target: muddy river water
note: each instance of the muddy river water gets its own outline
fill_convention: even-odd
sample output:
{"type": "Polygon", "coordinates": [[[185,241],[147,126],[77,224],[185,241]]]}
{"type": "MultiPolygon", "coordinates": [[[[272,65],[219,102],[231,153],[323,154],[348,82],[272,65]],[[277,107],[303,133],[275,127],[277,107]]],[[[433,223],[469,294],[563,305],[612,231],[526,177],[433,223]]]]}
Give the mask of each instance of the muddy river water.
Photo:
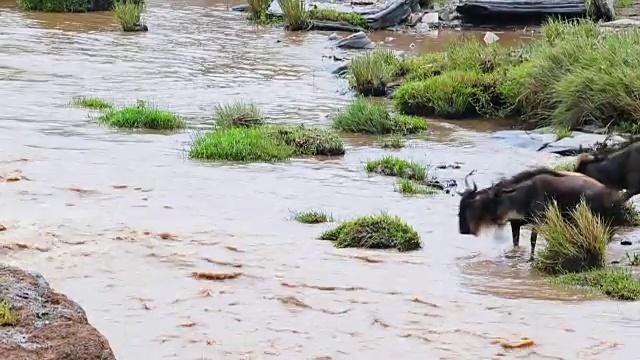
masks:
{"type": "MultiPolygon", "coordinates": [[[[90,95],[127,103],[143,98],[186,116],[192,129],[206,127],[215,104],[241,99],[256,101],[270,117],[287,123],[328,124],[327,115],[345,105],[352,97],[345,92],[345,82],[329,75],[333,64],[321,56],[333,54],[326,33],[288,34],[279,29],[254,29],[238,14],[226,11],[227,3],[213,0],[151,1],[145,16],[151,32],[144,34],[121,34],[109,14],[21,14],[5,0],[0,5],[0,175],[21,174],[23,181],[0,183],[1,221],[8,229],[0,234],[1,261],[42,272],[54,287],[82,304],[92,324],[108,338],[119,360],[161,359],[477,359],[634,359],[640,350],[638,304],[616,302],[555,288],[529,273],[527,233],[518,257],[505,256],[511,249],[510,241],[498,243],[491,234],[474,239],[457,234],[457,196],[405,198],[393,191],[394,179],[366,176],[362,162],[386,153],[361,138],[349,139],[346,157],[328,160],[304,159],[281,164],[211,165],[188,160],[185,155],[192,133],[168,135],[117,131],[98,126],[84,111],[67,105],[74,95],[90,95]],[[404,254],[333,248],[330,243],[313,239],[331,225],[301,225],[290,219],[291,210],[325,209],[341,220],[384,210],[399,215],[419,231],[425,243],[425,250],[404,254]],[[537,346],[507,352],[491,341],[495,336],[517,341],[522,335],[535,339],[537,346]],[[240,277],[222,282],[192,279],[191,271],[240,272],[240,277]],[[157,234],[170,232],[168,240],[157,234]]],[[[460,162],[463,169],[437,171],[440,177],[461,179],[471,168],[478,168],[476,179],[480,186],[525,167],[555,161],[552,156],[520,150],[490,139],[490,126],[435,123],[425,140],[413,141],[396,155],[434,164],[460,162]]],[[[414,52],[437,48],[459,32],[409,36],[388,32],[373,35],[388,46],[414,52]]],[[[520,34],[502,34],[507,40],[520,34]]]]}

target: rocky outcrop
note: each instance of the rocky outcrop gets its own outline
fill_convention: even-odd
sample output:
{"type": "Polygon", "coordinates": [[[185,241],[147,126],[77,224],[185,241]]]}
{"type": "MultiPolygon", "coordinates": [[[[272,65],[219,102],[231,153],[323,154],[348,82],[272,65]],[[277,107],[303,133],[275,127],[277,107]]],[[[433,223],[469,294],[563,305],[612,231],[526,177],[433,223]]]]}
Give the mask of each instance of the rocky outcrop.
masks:
{"type": "Polygon", "coordinates": [[[40,274],[27,272],[15,267],[0,265],[0,299],[11,308],[11,320],[7,322],[6,307],[0,317],[0,322],[4,323],[0,328],[0,359],[15,360],[116,360],[106,338],[89,324],[84,310],[76,303],[64,295],[54,291],[40,274]]]}

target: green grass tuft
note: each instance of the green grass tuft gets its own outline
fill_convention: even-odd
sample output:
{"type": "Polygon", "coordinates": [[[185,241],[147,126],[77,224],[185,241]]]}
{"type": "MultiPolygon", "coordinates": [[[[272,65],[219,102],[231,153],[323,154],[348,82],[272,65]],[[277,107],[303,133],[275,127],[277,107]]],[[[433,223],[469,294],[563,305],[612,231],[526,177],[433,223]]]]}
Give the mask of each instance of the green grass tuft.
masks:
{"type": "Polygon", "coordinates": [[[392,50],[383,48],[379,48],[355,57],[350,61],[349,70],[348,82],[351,88],[355,89],[359,94],[370,96],[384,96],[387,91],[387,85],[396,78],[399,70],[400,62],[392,50]]]}
{"type": "Polygon", "coordinates": [[[308,11],[310,19],[314,20],[325,21],[334,21],[343,22],[359,27],[363,29],[367,29],[368,25],[367,21],[362,15],[355,13],[347,13],[338,11],[331,9],[312,9],[308,11]]]}
{"type": "Polygon", "coordinates": [[[99,117],[99,122],[110,127],[134,129],[169,130],[175,130],[185,128],[185,123],[178,115],[171,112],[160,110],[155,107],[149,105],[142,100],[138,100],[136,105],[114,109],[110,109],[99,117]]]}
{"type": "Polygon", "coordinates": [[[296,156],[323,155],[344,155],[344,144],[340,137],[332,131],[301,126],[294,127],[280,126],[262,126],[258,127],[232,127],[222,128],[199,135],[194,138],[189,154],[190,158],[217,161],[253,162],[267,162],[284,161],[296,156]]]}
{"type": "Polygon", "coordinates": [[[403,134],[411,134],[420,132],[427,129],[427,124],[425,120],[417,117],[398,116],[392,117],[384,103],[365,98],[360,97],[355,99],[342,111],[334,115],[332,121],[333,128],[344,132],[381,135],[394,133],[403,134]]]}
{"type": "Polygon", "coordinates": [[[629,271],[619,268],[604,268],[582,273],[571,273],[561,275],[552,279],[555,283],[573,287],[582,287],[597,290],[614,299],[632,301],[640,300],[640,284],[629,271]]]}
{"type": "Polygon", "coordinates": [[[558,171],[575,172],[576,170],[575,162],[567,162],[563,163],[560,163],[553,166],[552,169],[558,171]]]}
{"type": "Polygon", "coordinates": [[[113,14],[116,20],[120,25],[123,31],[134,31],[138,26],[142,25],[141,20],[141,15],[144,11],[146,6],[144,0],[135,1],[115,0],[113,7],[113,14]]]}
{"type": "Polygon", "coordinates": [[[413,180],[402,178],[400,178],[396,187],[396,191],[404,195],[431,195],[440,191],[435,188],[425,185],[419,183],[413,180]]]}
{"type": "Polygon", "coordinates": [[[398,149],[404,147],[404,142],[403,137],[397,134],[392,134],[392,135],[385,137],[380,138],[378,141],[379,142],[381,147],[383,148],[392,149],[398,149]]]}
{"type": "Polygon", "coordinates": [[[571,213],[571,221],[563,219],[561,212],[555,201],[549,204],[543,216],[534,227],[546,241],[546,246],[537,256],[534,263],[534,267],[543,273],[552,274],[572,273],[592,270],[604,267],[606,250],[612,234],[610,227],[597,215],[593,214],[586,202],[583,199],[571,213]]]}
{"type": "Polygon", "coordinates": [[[392,156],[386,156],[380,159],[367,161],[365,168],[368,173],[375,173],[387,176],[393,176],[411,180],[422,181],[427,179],[428,167],[424,165],[415,162],[409,161],[392,156]]]}
{"type": "Polygon", "coordinates": [[[294,212],[294,219],[300,223],[309,224],[317,224],[329,222],[333,222],[333,217],[331,214],[320,211],[312,210],[308,210],[306,211],[294,212]]]}
{"type": "Polygon", "coordinates": [[[19,8],[25,11],[57,12],[62,13],[76,13],[87,12],[89,8],[89,0],[18,0],[17,2],[19,8]]]}
{"type": "Polygon", "coordinates": [[[258,106],[252,103],[247,103],[239,101],[240,102],[234,102],[230,104],[223,104],[217,105],[213,116],[216,126],[221,127],[246,127],[259,126],[264,124],[264,117],[258,106]]]}
{"type": "Polygon", "coordinates": [[[309,12],[305,8],[305,4],[303,0],[280,0],[280,5],[283,12],[285,28],[290,31],[299,31],[308,29],[310,25],[310,16],[309,12]]]}
{"type": "Polygon", "coordinates": [[[417,250],[422,247],[420,236],[412,227],[402,221],[399,217],[384,213],[377,215],[366,216],[350,221],[342,223],[337,227],[322,234],[318,239],[332,241],[336,248],[344,248],[353,247],[373,249],[385,249],[394,248],[401,252],[417,250]]]}
{"type": "Polygon", "coordinates": [[[18,321],[17,316],[15,312],[11,307],[11,306],[7,300],[2,300],[0,303],[0,326],[11,326],[16,325],[18,321]]]}
{"type": "Polygon", "coordinates": [[[100,98],[90,97],[85,97],[81,96],[79,97],[74,97],[71,102],[71,104],[80,107],[101,110],[113,108],[113,104],[105,100],[100,98]]]}

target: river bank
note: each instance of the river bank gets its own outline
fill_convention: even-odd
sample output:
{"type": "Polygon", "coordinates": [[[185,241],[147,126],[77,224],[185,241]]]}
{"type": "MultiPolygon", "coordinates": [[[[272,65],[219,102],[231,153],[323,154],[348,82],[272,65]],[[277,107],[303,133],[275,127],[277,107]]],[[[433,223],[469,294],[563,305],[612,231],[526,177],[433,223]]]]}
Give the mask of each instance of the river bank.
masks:
{"type": "MultiPolygon", "coordinates": [[[[626,330],[638,321],[633,303],[619,303],[571,290],[560,289],[528,272],[526,247],[513,254],[510,243],[498,243],[488,236],[474,240],[457,234],[457,197],[448,195],[406,198],[394,191],[392,179],[366,174],[363,162],[389,154],[431,164],[461,163],[461,169],[437,169],[439,177],[460,179],[474,167],[479,187],[529,166],[557,162],[557,156],[515,148],[491,138],[497,126],[494,121],[456,122],[430,120],[429,131],[397,151],[374,147],[375,137],[346,136],[346,156],[338,159],[301,159],[278,164],[214,165],[185,159],[193,130],[207,129],[216,103],[253,99],[270,118],[282,123],[328,126],[328,115],[343,108],[351,99],[344,81],[329,74],[335,64],[321,58],[332,53],[326,33],[288,33],[278,29],[254,29],[241,15],[228,12],[226,3],[212,0],[175,0],[168,3],[151,0],[145,19],[151,31],[133,35],[120,33],[112,19],[102,14],[81,15],[83,19],[57,14],[20,14],[12,8],[0,8],[1,97],[4,110],[0,115],[0,174],[21,173],[26,179],[0,185],[7,231],[0,233],[0,242],[8,247],[2,262],[41,272],[54,287],[79,302],[94,326],[107,337],[118,359],[312,358],[375,356],[458,358],[504,356],[574,358],[631,357],[640,350],[626,330]],[[411,254],[336,248],[315,238],[333,224],[304,225],[291,220],[292,210],[324,209],[340,221],[383,210],[400,216],[421,234],[425,249],[411,254]],[[83,94],[125,103],[142,98],[185,116],[189,131],[169,135],[109,129],[88,120],[86,111],[69,106],[70,99],[83,94]],[[508,351],[491,341],[497,336],[517,341],[522,335],[535,339],[537,347],[508,351]],[[235,279],[212,281],[191,278],[192,271],[243,273],[235,279]]],[[[417,53],[442,46],[461,33],[441,31],[438,36],[417,38],[384,31],[372,36],[390,47],[417,53]]],[[[632,247],[611,246],[610,258],[620,258],[627,249],[637,250],[636,234],[631,233],[632,247]]]]}

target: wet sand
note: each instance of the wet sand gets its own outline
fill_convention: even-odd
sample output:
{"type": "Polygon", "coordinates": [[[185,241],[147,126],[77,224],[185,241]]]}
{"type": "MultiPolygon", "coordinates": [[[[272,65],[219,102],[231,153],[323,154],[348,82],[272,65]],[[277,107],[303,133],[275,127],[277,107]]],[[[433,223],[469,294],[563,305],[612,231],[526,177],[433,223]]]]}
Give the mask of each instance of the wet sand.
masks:
{"type": "MultiPolygon", "coordinates": [[[[144,34],[121,34],[108,14],[21,14],[4,1],[0,2],[0,118],[0,176],[22,175],[21,181],[0,182],[4,231],[0,233],[3,262],[42,272],[54,288],[65,293],[83,306],[92,324],[108,338],[118,359],[358,359],[362,358],[443,359],[576,359],[633,358],[640,348],[632,339],[639,317],[635,303],[622,303],[555,288],[530,273],[528,266],[528,232],[522,235],[523,248],[513,260],[510,241],[498,245],[490,234],[478,239],[457,234],[457,196],[406,198],[393,191],[394,179],[365,174],[362,162],[388,153],[433,164],[462,162],[462,170],[438,170],[438,177],[460,179],[475,167],[479,186],[534,164],[550,163],[556,157],[513,148],[489,138],[493,123],[435,123],[424,140],[414,140],[401,150],[387,151],[370,147],[370,139],[349,136],[346,156],[327,160],[305,159],[279,164],[217,165],[187,160],[185,153],[193,131],[207,127],[215,104],[243,99],[255,101],[269,116],[283,122],[328,126],[327,116],[350,101],[345,82],[329,75],[334,64],[321,58],[332,53],[326,33],[287,34],[279,29],[254,29],[238,14],[226,11],[226,3],[215,1],[150,1],[145,19],[151,31],[144,34]],[[425,243],[424,250],[408,254],[335,248],[315,238],[332,224],[309,226],[290,220],[291,210],[325,209],[341,220],[385,210],[400,216],[419,231],[425,243]],[[121,131],[101,127],[87,117],[87,111],[68,106],[73,95],[97,96],[122,103],[145,99],[186,116],[191,130],[171,135],[121,131]],[[506,351],[491,341],[495,336],[517,341],[522,335],[535,339],[536,347],[506,351]],[[191,278],[192,271],[241,274],[233,279],[214,281],[191,278]]],[[[417,40],[390,32],[375,35],[399,39],[389,44],[406,51],[417,40]]],[[[437,39],[422,37],[417,51],[436,49],[446,41],[446,33],[437,39]]]]}

